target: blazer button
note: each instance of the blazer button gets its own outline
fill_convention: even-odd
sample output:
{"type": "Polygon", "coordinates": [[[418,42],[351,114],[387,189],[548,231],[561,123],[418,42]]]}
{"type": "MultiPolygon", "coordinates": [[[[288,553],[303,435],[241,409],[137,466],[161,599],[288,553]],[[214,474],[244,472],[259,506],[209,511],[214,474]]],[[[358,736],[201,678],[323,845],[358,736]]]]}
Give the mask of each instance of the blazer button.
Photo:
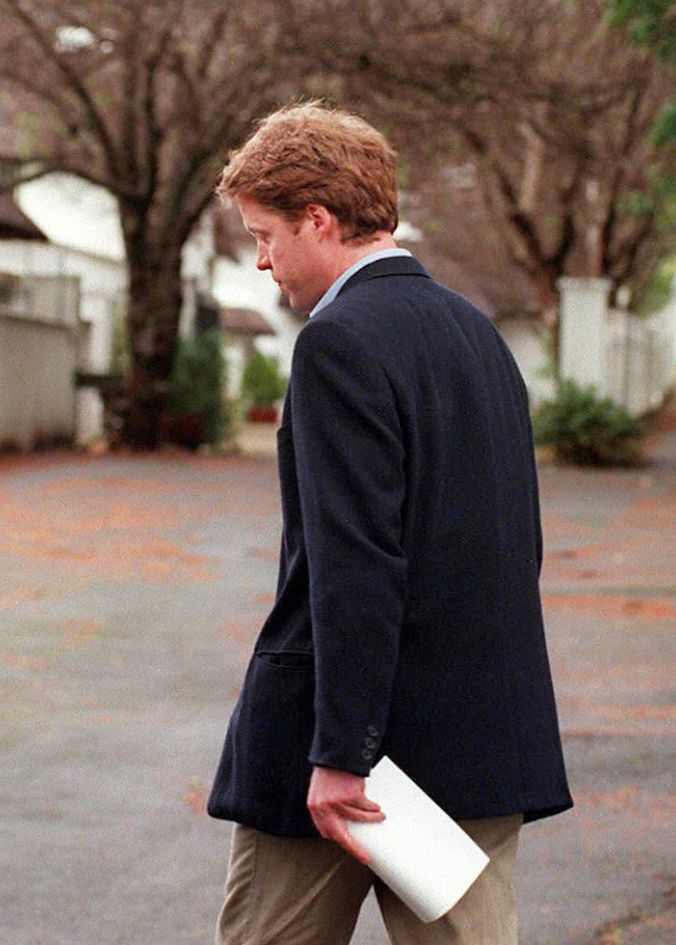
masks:
{"type": "Polygon", "coordinates": [[[373,752],[367,749],[363,749],[361,752],[361,756],[364,760],[369,761],[373,758],[373,752]]]}
{"type": "Polygon", "coordinates": [[[369,725],[367,729],[367,732],[369,736],[376,737],[379,735],[379,729],[374,725],[369,725]]]}
{"type": "Polygon", "coordinates": [[[373,738],[367,737],[364,741],[367,748],[372,749],[376,747],[376,740],[373,738]]]}

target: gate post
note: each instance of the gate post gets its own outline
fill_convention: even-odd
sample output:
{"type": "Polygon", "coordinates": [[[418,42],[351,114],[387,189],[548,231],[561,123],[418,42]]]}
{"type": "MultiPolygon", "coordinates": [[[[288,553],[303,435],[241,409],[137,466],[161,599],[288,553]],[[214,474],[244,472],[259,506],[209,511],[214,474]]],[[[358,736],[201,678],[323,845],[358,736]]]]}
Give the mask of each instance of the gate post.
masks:
{"type": "Polygon", "coordinates": [[[562,379],[572,379],[582,386],[595,385],[600,393],[605,393],[606,379],[605,353],[608,300],[612,284],[611,279],[563,277],[556,282],[560,293],[560,306],[559,311],[560,325],[559,374],[562,379]]]}

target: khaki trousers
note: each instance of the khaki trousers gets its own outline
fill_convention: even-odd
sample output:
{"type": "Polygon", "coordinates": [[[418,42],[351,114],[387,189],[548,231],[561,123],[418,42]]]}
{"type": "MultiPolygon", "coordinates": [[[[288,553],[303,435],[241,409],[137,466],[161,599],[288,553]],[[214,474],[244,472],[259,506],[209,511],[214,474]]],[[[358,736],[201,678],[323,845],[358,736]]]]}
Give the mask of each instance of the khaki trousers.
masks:
{"type": "Polygon", "coordinates": [[[459,822],[492,860],[472,887],[445,917],[424,925],[375,875],[330,840],[280,838],[237,824],[234,829],[224,904],[219,917],[216,935],[216,945],[349,945],[364,898],[373,886],[392,945],[517,945],[516,908],[512,877],[522,815],[459,822]]]}

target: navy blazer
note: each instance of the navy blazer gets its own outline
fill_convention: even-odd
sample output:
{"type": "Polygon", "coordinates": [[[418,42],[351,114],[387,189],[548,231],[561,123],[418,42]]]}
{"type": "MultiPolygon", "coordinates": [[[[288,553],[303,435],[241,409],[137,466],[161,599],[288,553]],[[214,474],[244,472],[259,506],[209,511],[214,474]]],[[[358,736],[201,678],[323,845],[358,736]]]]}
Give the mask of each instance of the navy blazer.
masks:
{"type": "Polygon", "coordinates": [[[208,805],[208,813],[274,834],[301,837],[317,835],[305,805],[312,764],[332,767],[364,775],[386,753],[455,819],[523,813],[528,821],[571,807],[544,636],[538,581],[542,552],[536,476],[526,389],[510,351],[491,322],[465,299],[434,282],[413,257],[392,257],[372,262],[350,278],[336,299],[310,319],[298,336],[278,440],[283,530],[276,601],[260,633],[230,725],[208,805]]]}

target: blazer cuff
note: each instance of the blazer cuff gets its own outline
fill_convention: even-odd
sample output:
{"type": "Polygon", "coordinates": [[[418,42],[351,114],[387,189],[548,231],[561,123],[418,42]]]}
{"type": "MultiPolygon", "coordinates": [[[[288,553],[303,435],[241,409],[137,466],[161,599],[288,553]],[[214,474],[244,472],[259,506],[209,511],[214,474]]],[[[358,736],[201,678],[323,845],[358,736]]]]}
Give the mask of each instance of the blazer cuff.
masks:
{"type": "Polygon", "coordinates": [[[332,768],[349,772],[366,778],[380,756],[380,752],[382,740],[382,726],[374,722],[365,726],[363,733],[355,738],[354,744],[348,748],[344,743],[322,744],[320,739],[316,736],[308,757],[309,762],[313,765],[332,768]]]}

